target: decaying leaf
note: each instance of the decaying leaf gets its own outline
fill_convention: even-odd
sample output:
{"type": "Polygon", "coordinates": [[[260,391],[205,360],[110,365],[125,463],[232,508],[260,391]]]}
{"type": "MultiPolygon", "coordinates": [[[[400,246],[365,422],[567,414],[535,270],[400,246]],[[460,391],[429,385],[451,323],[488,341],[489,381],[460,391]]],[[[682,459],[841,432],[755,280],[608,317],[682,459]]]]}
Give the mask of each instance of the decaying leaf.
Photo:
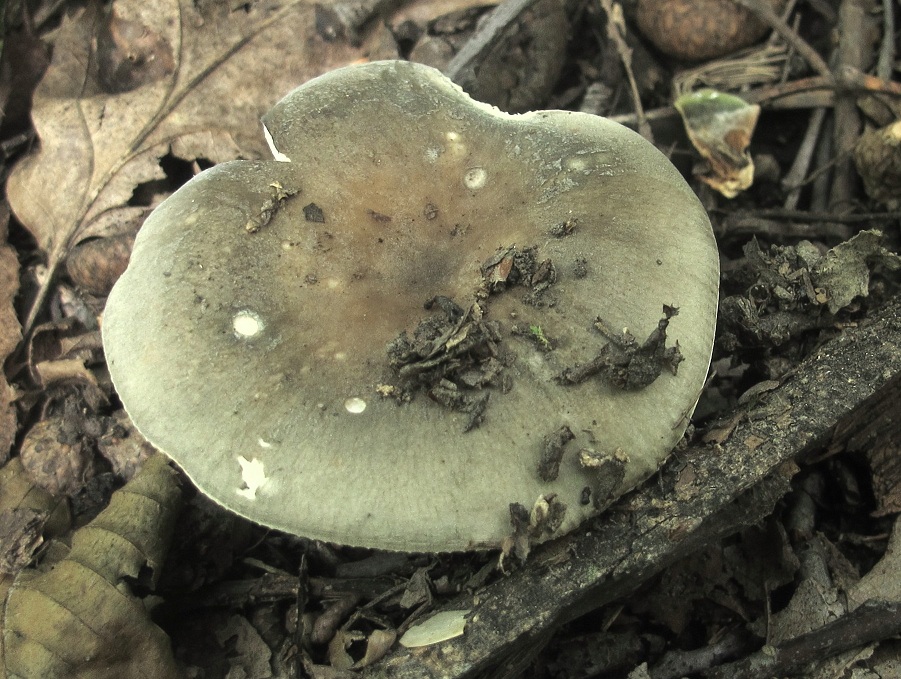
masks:
{"type": "Polygon", "coordinates": [[[44,538],[59,535],[69,529],[70,515],[67,503],[64,499],[55,498],[44,490],[34,485],[26,473],[19,458],[13,458],[0,471],[0,526],[6,526],[9,530],[0,532],[0,572],[13,573],[25,565],[44,538]]]}
{"type": "Polygon", "coordinates": [[[222,646],[228,645],[232,650],[229,654],[229,661],[231,668],[228,676],[242,677],[246,679],[267,679],[272,676],[270,664],[271,652],[263,639],[246,617],[235,614],[230,617],[224,626],[215,632],[217,639],[222,646]]]}
{"type": "MultiPolygon", "coordinates": [[[[0,210],[0,366],[22,339],[20,326],[13,305],[13,301],[19,289],[18,261],[14,250],[6,244],[8,217],[8,210],[5,205],[0,210]]],[[[0,371],[0,465],[7,459],[16,431],[16,415],[12,403],[15,397],[14,389],[7,383],[4,375],[0,371]]]]}
{"type": "MultiPolygon", "coordinates": [[[[310,78],[361,57],[366,49],[315,39],[314,8],[310,3],[268,0],[232,8],[234,3],[197,3],[190,0],[119,0],[107,9],[97,2],[66,17],[54,37],[53,60],[34,96],[32,119],[41,142],[37,151],[17,165],[8,182],[7,193],[13,211],[45,251],[51,275],[72,247],[86,238],[135,231],[147,208],[132,199],[137,185],[166,177],[158,160],[168,154],[191,162],[199,158],[215,163],[240,157],[256,158],[269,155],[259,133],[259,117],[291,89],[310,78]]],[[[30,327],[52,281],[52,275],[45,281],[25,326],[30,327]]]]}
{"type": "MultiPolygon", "coordinates": [[[[719,319],[722,327],[751,343],[779,346],[809,331],[828,326],[834,321],[830,316],[849,306],[856,297],[869,295],[871,273],[880,271],[895,271],[901,268],[901,258],[881,245],[882,233],[870,230],[861,232],[847,241],[827,251],[806,240],[792,245],[771,245],[763,250],[755,238],[745,244],[742,276],[753,282],[743,294],[727,296],[721,300],[719,319]],[[810,313],[811,308],[820,308],[820,313],[810,313]]],[[[726,434],[735,424],[726,426],[726,434]]]]}
{"type": "Polygon", "coordinates": [[[700,154],[709,162],[710,172],[701,176],[702,180],[728,198],[733,198],[753,184],[754,165],[747,151],[760,111],[760,106],[748,104],[739,97],[709,89],[703,89],[680,97],[673,103],[681,115],[689,138],[700,154]]]}
{"type": "Polygon", "coordinates": [[[95,364],[102,359],[102,349],[99,330],[88,330],[75,314],[58,321],[52,321],[38,325],[32,332],[27,345],[27,362],[33,380],[44,389],[63,383],[79,387],[92,400],[98,403],[106,401],[106,396],[100,386],[94,373],[87,368],[87,364],[95,364]]]}
{"type": "Polygon", "coordinates": [[[392,630],[375,629],[367,634],[361,631],[349,629],[340,629],[335,635],[329,644],[328,650],[331,666],[337,670],[360,669],[369,666],[383,657],[388,651],[396,639],[396,632],[392,630]],[[351,645],[356,642],[365,642],[365,653],[361,659],[355,661],[348,651],[351,645]]]}
{"type": "Polygon", "coordinates": [[[141,601],[130,593],[129,582],[149,575],[150,585],[155,584],[173,531],[181,497],[174,473],[163,455],[153,456],[135,479],[113,495],[110,505],[92,522],[74,533],[70,554],[47,572],[22,571],[12,583],[0,582],[0,621],[3,627],[0,648],[0,677],[55,679],[170,679],[180,677],[166,634],[150,621],[141,601]]]}
{"type": "Polygon", "coordinates": [[[95,457],[89,441],[80,432],[74,419],[62,413],[49,416],[36,424],[28,431],[22,443],[19,458],[26,472],[35,484],[55,496],[63,495],[71,497],[76,495],[97,472],[95,457]]]}
{"type": "Polygon", "coordinates": [[[608,341],[594,359],[565,369],[560,376],[561,382],[577,384],[595,375],[601,375],[613,387],[625,390],[643,389],[653,383],[665,368],[673,375],[677,374],[678,365],[684,360],[677,341],[673,347],[666,347],[667,331],[670,319],[678,314],[678,308],[663,305],[663,318],[658,322],[658,326],[641,345],[635,336],[627,330],[617,332],[598,316],[594,326],[608,341]]]}
{"type": "Polygon", "coordinates": [[[866,192],[871,198],[885,205],[890,209],[895,210],[901,205],[901,119],[885,127],[873,130],[868,130],[861,135],[854,149],[854,158],[856,167],[863,181],[866,192]]]}
{"type": "Polygon", "coordinates": [[[814,284],[825,289],[828,294],[828,304],[830,312],[834,313],[850,304],[856,296],[868,296],[871,266],[879,264],[892,271],[901,270],[901,257],[891,252],[881,245],[882,233],[875,230],[867,230],[859,233],[847,241],[831,249],[821,261],[816,265],[811,273],[814,284]]]}
{"type": "Polygon", "coordinates": [[[901,601],[901,520],[896,519],[886,550],[879,562],[848,591],[848,606],[851,611],[869,600],[883,600],[896,603],[901,601]]]}
{"type": "Polygon", "coordinates": [[[109,462],[115,474],[127,480],[131,480],[147,458],[154,454],[154,448],[138,431],[122,409],[114,413],[107,423],[106,430],[97,441],[98,452],[109,462]]]}

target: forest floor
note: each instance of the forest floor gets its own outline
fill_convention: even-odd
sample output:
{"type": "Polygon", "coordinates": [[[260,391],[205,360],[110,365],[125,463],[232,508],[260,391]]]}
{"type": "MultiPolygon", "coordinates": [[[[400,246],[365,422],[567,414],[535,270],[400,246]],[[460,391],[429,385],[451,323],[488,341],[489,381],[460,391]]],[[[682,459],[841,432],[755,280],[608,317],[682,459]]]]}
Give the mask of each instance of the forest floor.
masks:
{"type": "Polygon", "coordinates": [[[253,678],[282,677],[465,677],[545,679],[722,677],[901,678],[901,523],[901,229],[901,96],[896,3],[856,0],[765,3],[760,0],[586,1],[506,0],[496,8],[475,0],[278,2],[26,0],[6,3],[0,69],[0,166],[6,189],[0,220],[0,477],[0,676],[253,678]],[[417,554],[348,548],[287,535],[244,520],[208,500],[179,472],[143,461],[158,458],[125,416],[106,367],[100,332],[106,295],[127,265],[136,233],[149,213],[189,178],[222,161],[270,157],[257,121],[285,92],[344,64],[403,58],[435,66],[476,98],[511,112],[558,108],[609,117],[636,130],[673,160],[708,211],[720,254],[720,302],[711,372],[683,441],[658,474],[573,534],[532,551],[417,554]],[[397,641],[436,610],[456,611],[433,643],[411,650],[397,641]]]}

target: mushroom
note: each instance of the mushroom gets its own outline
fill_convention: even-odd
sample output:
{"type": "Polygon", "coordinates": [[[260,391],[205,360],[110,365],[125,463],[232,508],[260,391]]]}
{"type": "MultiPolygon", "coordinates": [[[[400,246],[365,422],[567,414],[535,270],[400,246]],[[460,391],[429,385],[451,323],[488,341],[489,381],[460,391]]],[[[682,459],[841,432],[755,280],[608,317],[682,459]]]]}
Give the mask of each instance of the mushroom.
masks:
{"type": "Polygon", "coordinates": [[[103,320],[104,345],[112,379],[127,412],[143,435],[175,460],[203,492],[239,515],[297,535],[348,545],[405,551],[452,551],[498,547],[516,531],[535,542],[565,534],[653,473],[681,438],[705,380],[712,348],[718,292],[718,256],[710,224],[697,198],[666,157],[630,129],[581,112],[543,111],[511,116],[471,99],[438,71],[415,63],[383,61],[334,70],[295,89],[262,118],[276,160],[224,162],[196,176],[153,211],[138,234],[129,266],[109,296],[103,320]],[[660,372],[633,381],[629,360],[660,372]]]}

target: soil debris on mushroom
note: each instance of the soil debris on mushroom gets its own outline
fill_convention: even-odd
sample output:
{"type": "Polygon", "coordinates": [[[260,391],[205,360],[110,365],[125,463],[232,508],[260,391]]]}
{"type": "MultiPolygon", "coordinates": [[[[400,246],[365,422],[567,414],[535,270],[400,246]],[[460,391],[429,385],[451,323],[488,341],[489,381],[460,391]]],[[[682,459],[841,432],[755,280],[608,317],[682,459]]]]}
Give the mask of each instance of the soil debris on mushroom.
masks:
{"type": "Polygon", "coordinates": [[[257,212],[251,215],[245,224],[244,228],[247,232],[252,234],[257,232],[269,223],[276,212],[282,205],[288,199],[299,192],[299,189],[287,189],[278,181],[273,181],[269,186],[271,190],[270,195],[264,199],[257,212]]]}
{"type": "Polygon", "coordinates": [[[503,368],[500,351],[501,335],[497,322],[485,320],[480,305],[475,303],[465,310],[447,297],[436,296],[426,302],[425,309],[439,311],[418,323],[411,338],[404,329],[387,347],[389,365],[394,369],[403,388],[396,396],[400,401],[408,401],[413,393],[420,390],[426,392],[432,400],[445,407],[469,415],[462,430],[469,431],[481,422],[490,395],[486,387],[497,384],[503,368]]]}
{"type": "Polygon", "coordinates": [[[556,479],[559,474],[559,470],[566,444],[576,437],[567,425],[563,425],[549,435],[544,438],[543,445],[544,449],[539,462],[537,470],[539,477],[546,481],[552,481],[556,479]]]}
{"type": "MultiPolygon", "coordinates": [[[[385,385],[376,385],[380,394],[393,396],[399,403],[408,403],[417,391],[424,391],[435,402],[445,407],[468,415],[462,431],[469,431],[481,423],[490,398],[488,387],[500,387],[502,393],[511,389],[511,381],[503,368],[513,360],[513,356],[503,351],[502,326],[497,320],[486,320],[491,298],[521,285],[529,291],[523,298],[523,303],[532,304],[556,281],[556,271],[550,259],[539,259],[536,247],[518,248],[512,245],[500,248],[480,266],[481,281],[473,296],[478,300],[465,310],[450,297],[435,295],[424,304],[425,310],[437,312],[419,322],[411,337],[404,329],[387,345],[388,363],[397,375],[401,388],[385,390],[385,385]]],[[[539,325],[530,325],[527,333],[514,324],[510,329],[510,334],[527,334],[546,351],[552,346],[539,325]]]]}
{"type": "Polygon", "coordinates": [[[500,558],[500,564],[503,571],[511,555],[515,557],[521,562],[525,561],[533,546],[557,531],[565,519],[568,507],[553,493],[538,496],[531,510],[520,503],[511,503],[509,508],[511,532],[504,541],[500,558]]]}
{"type": "Polygon", "coordinates": [[[634,335],[626,329],[618,333],[599,317],[595,321],[594,327],[609,341],[592,360],[564,369],[559,377],[563,383],[579,383],[595,375],[602,375],[611,385],[624,390],[642,389],[653,383],[665,368],[673,375],[677,374],[679,364],[684,360],[677,341],[674,347],[666,347],[666,332],[670,319],[679,313],[677,308],[665,305],[663,309],[663,316],[657,326],[643,343],[639,344],[634,335]]]}

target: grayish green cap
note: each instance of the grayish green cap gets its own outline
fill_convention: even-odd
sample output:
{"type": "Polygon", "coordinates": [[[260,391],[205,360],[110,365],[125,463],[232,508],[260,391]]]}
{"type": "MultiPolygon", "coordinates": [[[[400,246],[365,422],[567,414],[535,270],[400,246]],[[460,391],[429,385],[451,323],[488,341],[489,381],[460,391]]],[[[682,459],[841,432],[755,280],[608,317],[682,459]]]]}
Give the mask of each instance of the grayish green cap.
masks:
{"type": "Polygon", "coordinates": [[[137,238],[130,264],[109,297],[103,321],[104,346],[114,384],[137,429],[178,463],[204,493],[239,515],[299,535],[343,544],[406,551],[450,551],[498,547],[511,532],[509,506],[551,497],[567,507],[561,526],[546,538],[566,533],[653,473],[682,436],[705,379],[713,342],[718,286],[718,256],[708,217],[682,177],[661,153],[632,131],[605,119],[579,113],[547,111],[511,116],[472,100],[436,70],[409,62],[385,61],[339,69],[308,82],[289,94],[263,118],[277,160],[226,162],[198,175],[152,212],[137,238]],[[485,301],[486,317],[500,326],[509,392],[493,386],[481,426],[463,433],[467,415],[441,406],[421,392],[404,405],[376,390],[399,382],[387,362],[386,344],[430,314],[422,306],[433,295],[447,296],[465,308],[476,301],[483,261],[508,246],[537,246],[538,257],[553,261],[558,279],[535,306],[526,302],[527,288],[512,288],[485,301]],[[685,356],[676,376],[665,372],[644,390],[620,391],[597,379],[566,386],[557,379],[561,369],[594,357],[607,340],[592,326],[596,316],[643,339],[657,326],[664,303],[680,308],[668,331],[685,356]],[[576,436],[565,447],[558,478],[544,482],[536,472],[545,437],[566,424],[576,436]],[[582,449],[625,454],[625,474],[608,495],[610,482],[579,463],[582,449]],[[517,322],[540,326],[555,348],[548,353],[532,338],[511,333],[517,322]],[[550,236],[551,227],[569,221],[577,225],[572,235],[550,236]]]}

